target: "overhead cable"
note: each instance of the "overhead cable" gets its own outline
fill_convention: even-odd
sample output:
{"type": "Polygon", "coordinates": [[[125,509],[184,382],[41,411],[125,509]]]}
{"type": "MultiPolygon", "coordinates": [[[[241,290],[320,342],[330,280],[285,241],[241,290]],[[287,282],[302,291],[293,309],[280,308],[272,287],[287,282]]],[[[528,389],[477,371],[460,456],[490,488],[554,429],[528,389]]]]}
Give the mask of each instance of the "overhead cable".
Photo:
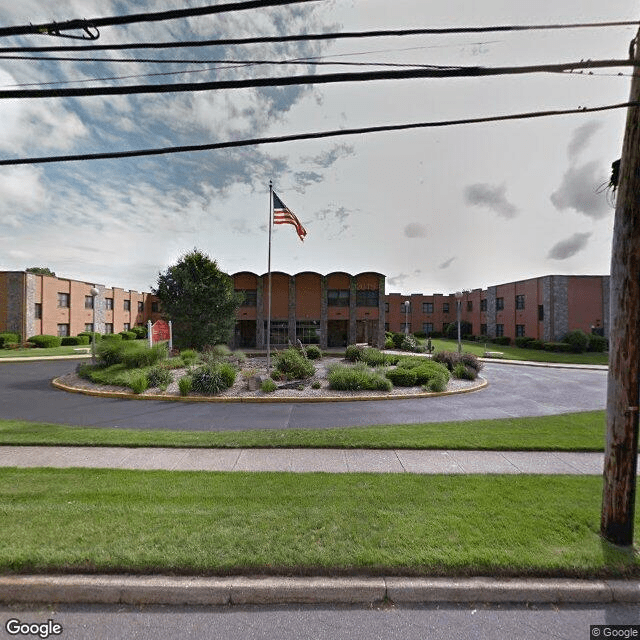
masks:
{"type": "Polygon", "coordinates": [[[0,53],[54,52],[71,51],[178,48],[291,42],[386,37],[400,37],[420,35],[441,35],[502,32],[515,32],[588,28],[602,28],[632,26],[639,26],[639,21],[616,21],[609,22],[542,25],[511,25],[476,27],[424,28],[389,30],[378,30],[354,32],[327,32],[323,33],[229,38],[189,41],[130,43],[103,45],[16,47],[1,47],[0,53]]]}
{"type": "Polygon", "coordinates": [[[62,31],[95,29],[106,26],[126,25],[136,23],[153,22],[239,11],[275,6],[315,2],[320,0],[246,0],[238,2],[159,12],[134,14],[87,19],[77,19],[59,22],[53,22],[0,28],[0,37],[35,34],[52,35],[61,35],[62,31]]]}
{"type": "Polygon", "coordinates": [[[583,69],[629,66],[640,66],[639,62],[633,60],[626,59],[622,60],[582,60],[578,62],[514,67],[461,67],[405,69],[351,73],[311,74],[295,76],[230,80],[221,80],[199,83],[152,84],[115,87],[75,87],[51,89],[13,89],[0,91],[0,99],[11,99],[69,97],[195,92],[262,87],[279,87],[283,86],[388,80],[401,80],[427,78],[484,77],[489,76],[568,72],[583,69]]]}
{"type": "Polygon", "coordinates": [[[445,127],[460,125],[485,123],[597,112],[640,106],[640,102],[630,102],[592,107],[580,107],[576,109],[554,110],[474,118],[429,122],[411,123],[335,130],[240,140],[208,144],[167,147],[163,148],[113,152],[0,160],[0,166],[30,165],[39,164],[138,157],[245,147],[313,139],[358,135],[371,133],[445,127]]]}

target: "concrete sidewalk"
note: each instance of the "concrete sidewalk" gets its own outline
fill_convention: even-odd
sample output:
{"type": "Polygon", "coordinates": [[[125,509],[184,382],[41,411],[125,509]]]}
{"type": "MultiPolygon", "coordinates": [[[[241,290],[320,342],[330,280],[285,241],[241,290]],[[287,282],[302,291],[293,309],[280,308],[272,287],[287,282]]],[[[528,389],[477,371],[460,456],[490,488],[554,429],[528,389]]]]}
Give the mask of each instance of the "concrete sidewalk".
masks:
{"type": "Polygon", "coordinates": [[[300,449],[219,449],[84,447],[0,446],[0,467],[47,467],[64,468],[75,467],[162,470],[245,472],[251,471],[352,473],[356,472],[434,474],[548,474],[601,475],[603,471],[604,453],[496,451],[428,450],[300,449]]]}

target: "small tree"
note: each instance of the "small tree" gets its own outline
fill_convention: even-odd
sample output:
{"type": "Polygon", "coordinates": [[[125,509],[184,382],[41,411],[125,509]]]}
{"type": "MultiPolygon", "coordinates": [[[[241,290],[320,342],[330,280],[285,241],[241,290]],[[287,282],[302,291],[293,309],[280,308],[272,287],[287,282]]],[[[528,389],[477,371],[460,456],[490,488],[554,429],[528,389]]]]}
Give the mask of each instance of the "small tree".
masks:
{"type": "Polygon", "coordinates": [[[29,273],[48,276],[55,277],[55,273],[47,267],[30,267],[25,270],[28,274],[29,273]]]}
{"type": "Polygon", "coordinates": [[[163,314],[172,321],[176,347],[201,349],[205,346],[228,342],[234,329],[236,311],[242,300],[242,295],[234,292],[233,281],[229,275],[219,270],[216,262],[195,248],[158,277],[158,287],[152,291],[160,299],[163,314]]]}

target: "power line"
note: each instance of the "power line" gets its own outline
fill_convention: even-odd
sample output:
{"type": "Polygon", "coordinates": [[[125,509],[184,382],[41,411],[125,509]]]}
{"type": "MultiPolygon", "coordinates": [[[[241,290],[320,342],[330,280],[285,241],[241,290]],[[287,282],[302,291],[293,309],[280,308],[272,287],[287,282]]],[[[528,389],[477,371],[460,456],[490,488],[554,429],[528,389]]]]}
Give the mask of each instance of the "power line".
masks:
{"type": "Polygon", "coordinates": [[[77,97],[188,92],[194,92],[262,87],[271,87],[385,80],[399,80],[429,78],[482,77],[504,75],[515,75],[535,73],[555,73],[583,69],[628,66],[637,66],[637,62],[625,58],[625,60],[582,60],[578,62],[514,67],[462,67],[407,69],[350,73],[346,72],[326,74],[232,80],[222,80],[200,83],[192,83],[144,85],[134,85],[119,87],[77,87],[53,89],[17,89],[0,91],[0,99],[50,98],[55,97],[77,97]]]}
{"type": "Polygon", "coordinates": [[[411,123],[335,130],[240,140],[209,144],[167,147],[163,148],[101,153],[0,160],[0,166],[10,166],[125,158],[160,155],[244,147],[304,140],[357,135],[372,133],[443,127],[546,117],[598,112],[640,106],[640,102],[628,102],[595,107],[580,107],[576,109],[554,110],[443,121],[411,123]]]}
{"type": "Polygon", "coordinates": [[[91,29],[97,30],[98,27],[107,26],[126,25],[135,23],[163,21],[237,11],[275,6],[313,2],[320,0],[245,0],[240,2],[216,5],[209,5],[201,7],[160,12],[135,14],[87,19],[77,19],[60,22],[53,22],[34,25],[33,24],[0,28],[0,37],[34,34],[61,36],[61,31],[80,30],[85,32],[88,37],[76,36],[65,36],[86,39],[94,39],[100,36],[91,33],[91,29]]]}
{"type": "Polygon", "coordinates": [[[441,35],[502,32],[514,32],[587,28],[604,28],[639,25],[639,21],[618,21],[612,22],[541,25],[512,25],[477,27],[427,28],[392,30],[380,30],[353,32],[333,32],[276,36],[261,36],[190,41],[143,43],[129,43],[105,45],[57,46],[35,47],[1,47],[0,53],[21,53],[104,50],[152,49],[238,45],[344,39],[384,37],[400,37],[420,35],[441,35]]]}

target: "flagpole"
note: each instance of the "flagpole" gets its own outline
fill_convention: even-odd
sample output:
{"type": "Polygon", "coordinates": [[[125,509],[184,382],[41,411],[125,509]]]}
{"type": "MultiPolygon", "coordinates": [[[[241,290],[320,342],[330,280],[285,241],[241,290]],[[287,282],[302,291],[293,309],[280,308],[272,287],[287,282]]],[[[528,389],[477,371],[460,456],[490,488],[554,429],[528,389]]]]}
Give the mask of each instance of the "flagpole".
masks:
{"type": "Polygon", "coordinates": [[[267,374],[270,375],[270,338],[271,316],[271,296],[272,292],[271,279],[271,244],[272,236],[273,192],[272,182],[270,179],[269,186],[269,216],[268,229],[269,227],[268,242],[268,308],[267,331],[267,374]]]}

